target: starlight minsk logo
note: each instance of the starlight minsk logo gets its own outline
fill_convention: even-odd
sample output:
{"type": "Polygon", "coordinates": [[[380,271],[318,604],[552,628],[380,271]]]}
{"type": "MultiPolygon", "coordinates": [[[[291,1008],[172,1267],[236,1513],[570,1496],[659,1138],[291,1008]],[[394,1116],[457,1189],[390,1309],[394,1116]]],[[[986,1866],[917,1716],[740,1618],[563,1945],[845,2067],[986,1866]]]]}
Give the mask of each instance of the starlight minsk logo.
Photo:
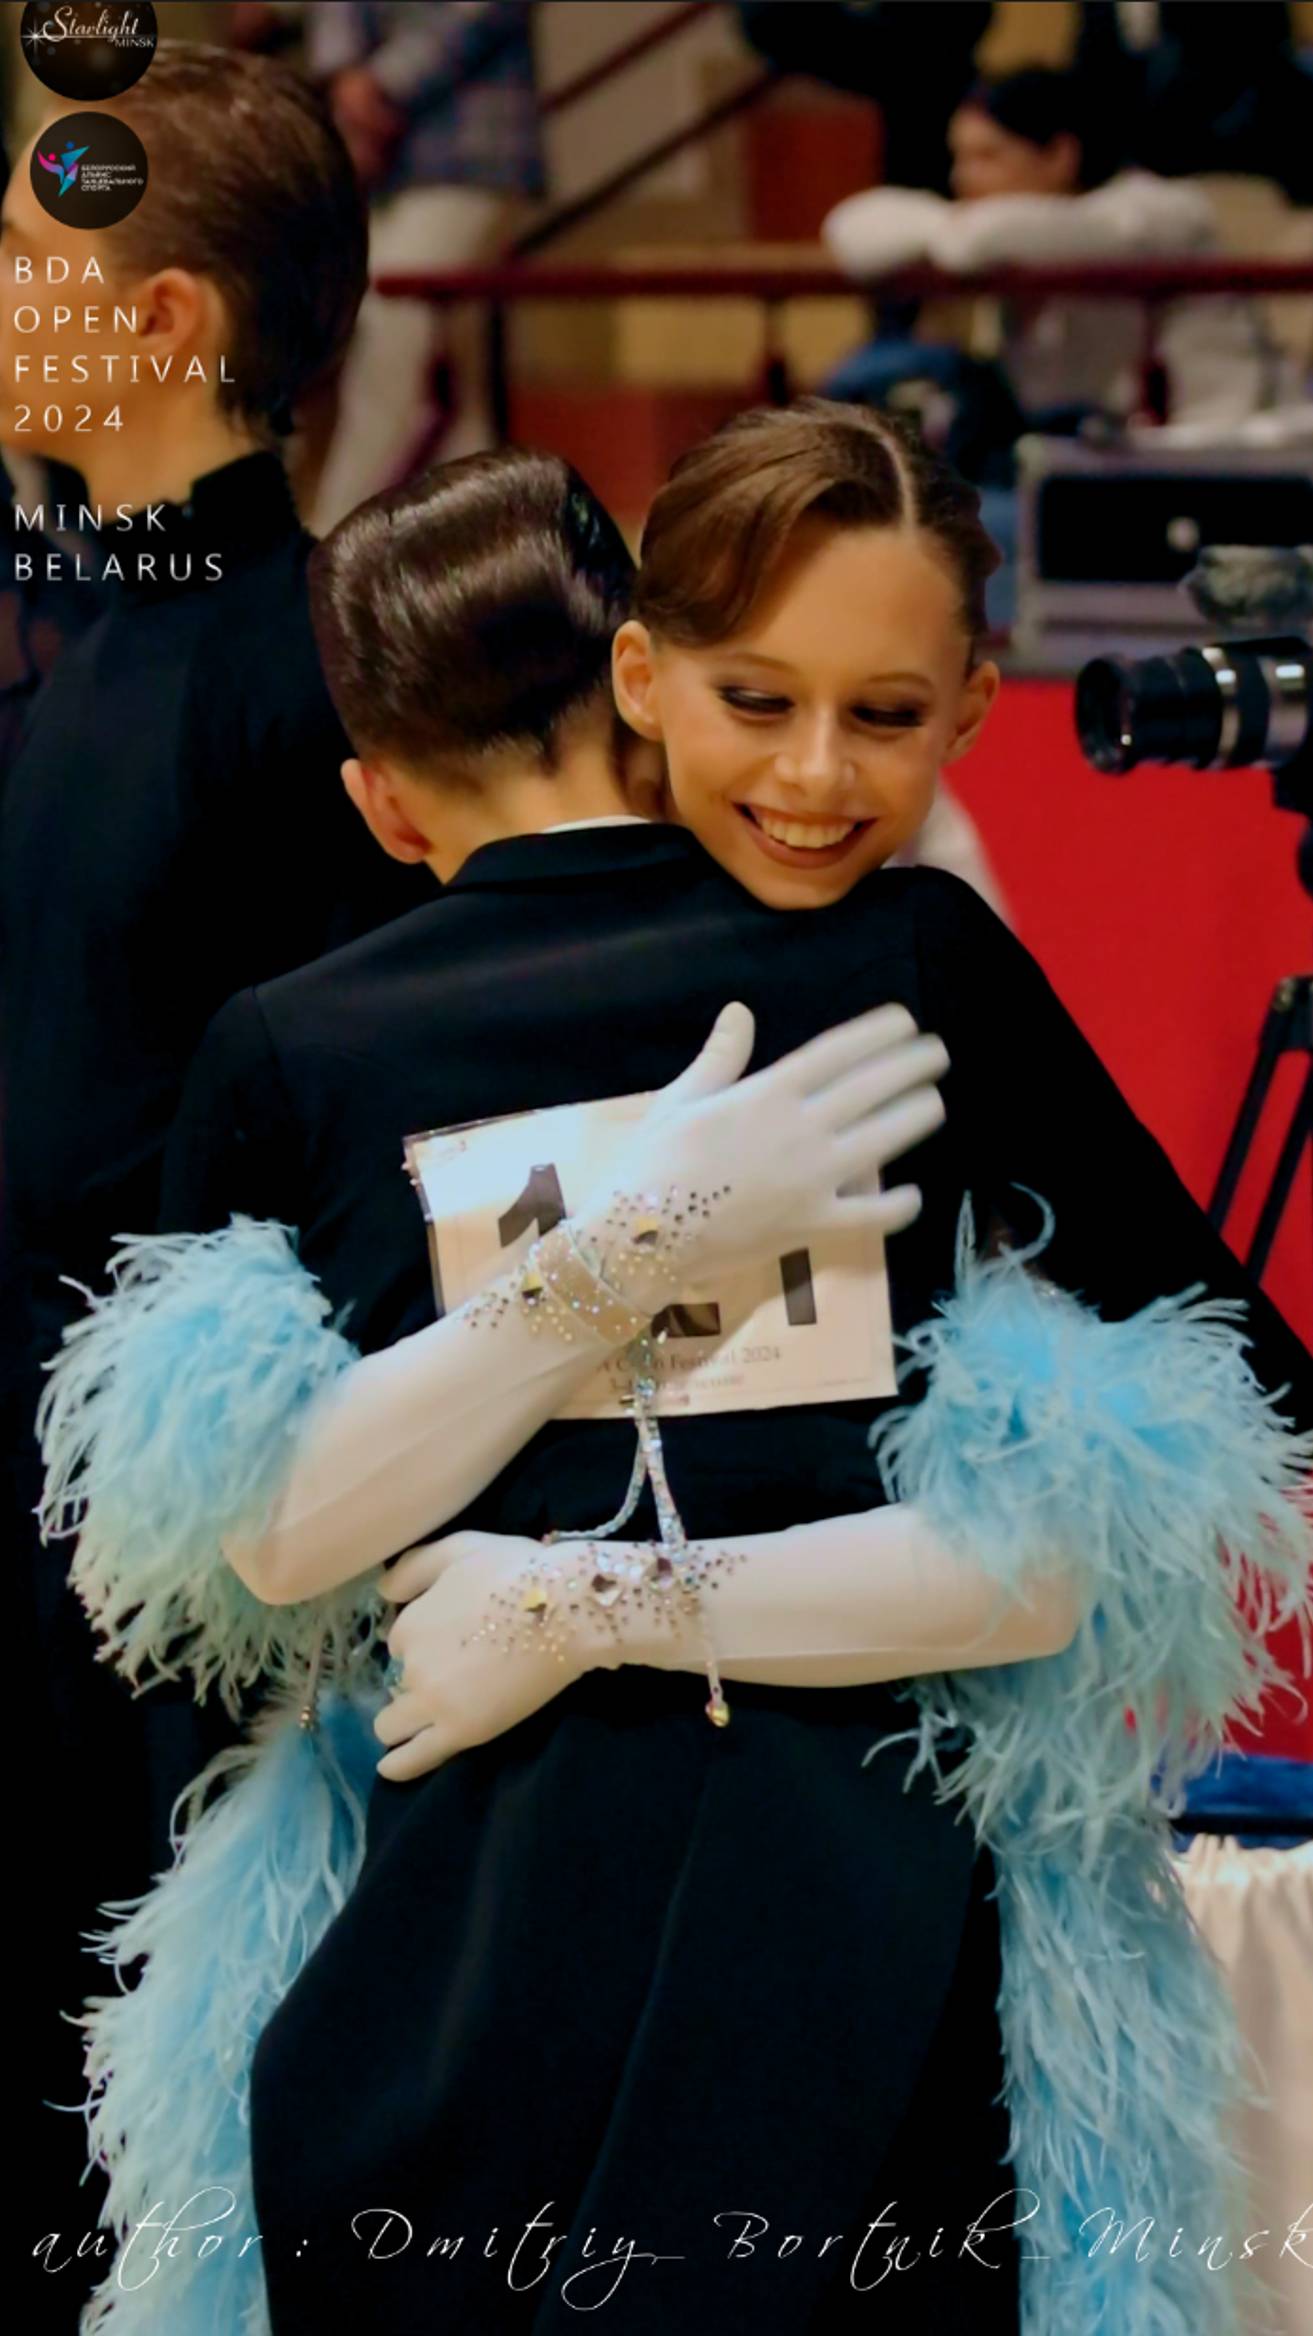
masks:
{"type": "Polygon", "coordinates": [[[146,152],[132,128],[118,116],[84,111],[57,119],[34,140],[30,166],[32,188],[45,211],[66,225],[92,230],[110,227],[133,211],[145,190],[148,173],[146,152]]]}
{"type": "Polygon", "coordinates": [[[46,0],[32,0],[24,7],[20,36],[25,59],[40,82],[61,96],[86,102],[112,98],[132,86],[147,69],[155,52],[157,37],[156,8],[140,0],[46,0]]]}

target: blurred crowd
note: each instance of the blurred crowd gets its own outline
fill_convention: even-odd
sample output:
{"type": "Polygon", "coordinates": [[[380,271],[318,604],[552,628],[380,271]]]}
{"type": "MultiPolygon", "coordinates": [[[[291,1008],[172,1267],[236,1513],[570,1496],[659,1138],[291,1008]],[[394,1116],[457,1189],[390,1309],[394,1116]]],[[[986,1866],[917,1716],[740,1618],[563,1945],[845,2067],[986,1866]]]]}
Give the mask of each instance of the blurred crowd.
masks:
{"type": "MultiPolygon", "coordinates": [[[[999,11],[987,4],[922,5],[915,0],[751,0],[731,11],[742,41],[774,67],[871,101],[881,181],[835,206],[823,224],[824,243],[840,270],[865,283],[920,264],[945,272],[1205,255],[1220,249],[1213,178],[1259,179],[1313,215],[1313,51],[1300,46],[1297,10],[1265,0],[1209,9],[1155,0],[1089,0],[1077,7],[1070,63],[982,77],[975,58],[999,11]]],[[[522,0],[290,0],[236,0],[233,6],[186,12],[239,48],[285,57],[325,93],[368,207],[370,272],[458,268],[505,255],[519,226],[549,194],[533,7],[522,0]]],[[[1215,437],[1305,407],[1308,374],[1253,303],[1215,298],[1174,301],[1162,314],[1149,365],[1140,303],[1054,299],[1008,304],[989,355],[926,331],[916,303],[877,297],[874,335],[824,380],[829,395],[908,409],[986,494],[990,526],[1011,551],[1013,448],[1023,432],[1065,433],[1167,418],[1215,437]]],[[[323,533],[365,496],[432,458],[453,458],[494,440],[484,318],[474,304],[441,309],[367,292],[342,368],[303,403],[295,452],[297,496],[315,533],[323,533]]],[[[61,619],[50,594],[44,606],[4,610],[1,683],[10,707],[46,668],[61,619]]],[[[602,9],[618,44],[632,30],[625,7],[602,9]]],[[[990,603],[997,619],[1010,613],[1006,575],[990,603]]]]}

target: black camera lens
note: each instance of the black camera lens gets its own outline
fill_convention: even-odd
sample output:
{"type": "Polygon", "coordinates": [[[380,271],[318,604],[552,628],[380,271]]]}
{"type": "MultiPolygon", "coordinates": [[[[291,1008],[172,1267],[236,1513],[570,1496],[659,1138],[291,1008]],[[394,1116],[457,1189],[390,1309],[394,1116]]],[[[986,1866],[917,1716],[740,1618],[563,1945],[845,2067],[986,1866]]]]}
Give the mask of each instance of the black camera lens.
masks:
{"type": "Polygon", "coordinates": [[[1144,761],[1190,764],[1199,769],[1282,763],[1301,748],[1313,720],[1313,649],[1295,637],[1208,645],[1139,661],[1110,658],[1094,660],[1081,671],[1076,683],[1076,724],[1082,751],[1096,769],[1121,775],[1144,761]]]}
{"type": "Polygon", "coordinates": [[[1096,659],[1081,671],[1076,686],[1076,722],[1082,750],[1097,769],[1123,774],[1144,760],[1193,762],[1202,767],[1214,758],[1221,740],[1222,706],[1216,675],[1199,650],[1188,649],[1177,654],[1134,661],[1115,658],[1096,659]]]}

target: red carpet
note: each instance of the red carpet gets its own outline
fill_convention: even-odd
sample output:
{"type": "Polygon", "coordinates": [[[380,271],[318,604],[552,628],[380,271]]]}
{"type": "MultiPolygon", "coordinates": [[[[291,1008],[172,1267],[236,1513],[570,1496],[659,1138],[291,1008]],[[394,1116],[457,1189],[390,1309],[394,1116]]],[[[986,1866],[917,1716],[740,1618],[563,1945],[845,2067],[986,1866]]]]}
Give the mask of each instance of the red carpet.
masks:
{"type": "MultiPolygon", "coordinates": [[[[1016,928],[1196,1197],[1206,1204],[1251,1066],[1257,1036],[1274,987],[1281,976],[1313,968],[1313,906],[1294,873],[1300,821],[1275,808],[1265,772],[1205,773],[1148,766],[1120,780],[1090,772],[1076,745],[1068,683],[1009,681],[980,746],[954,774],[956,791],[975,820],[1010,903],[1016,928]]],[[[1306,1342],[1313,1345],[1313,1220],[1307,1153],[1265,1277],[1265,1287],[1306,1342]]],[[[1289,1117],[1305,1058],[1284,1058],[1227,1235],[1243,1253],[1289,1117]]],[[[1263,1729],[1266,1751],[1313,1757],[1313,1713],[1300,1718],[1286,1700],[1263,1729]]],[[[1293,1671],[1298,1651],[1291,1631],[1277,1643],[1283,1662],[1293,1671]]]]}

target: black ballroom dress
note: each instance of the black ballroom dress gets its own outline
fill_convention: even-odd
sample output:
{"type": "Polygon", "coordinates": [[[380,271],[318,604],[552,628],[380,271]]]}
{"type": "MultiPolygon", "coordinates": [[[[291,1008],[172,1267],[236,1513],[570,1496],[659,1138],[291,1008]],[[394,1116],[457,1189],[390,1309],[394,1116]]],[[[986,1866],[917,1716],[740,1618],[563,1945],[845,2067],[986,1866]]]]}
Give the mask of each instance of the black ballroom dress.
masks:
{"type": "MultiPolygon", "coordinates": [[[[361,1881],[260,2038],[253,2073],[254,2190],[275,2336],[334,2324],[382,2336],[571,2327],[591,2300],[621,2332],[1017,2329],[1017,2268],[996,2008],[1000,1958],[991,1862],[924,1773],[905,1791],[908,1746],[864,1754],[912,1717],[893,1686],[809,1690],[726,1683],[731,1725],[709,1725],[700,1675],[628,1667],[588,1674],[524,1722],[413,1782],[375,1784],[361,1881]],[[877,2275],[899,2233],[905,2268],[877,2275]]],[[[922,1216],[888,1250],[894,1330],[913,1327],[951,1283],[962,1194],[1027,1238],[1039,1224],[1017,1181],[1047,1196],[1058,1218],[1047,1270],[1113,1315],[1201,1279],[1234,1295],[1247,1283],[1019,944],[964,884],[935,870],[882,871],[823,913],[783,915],[749,898],[681,831],[631,825],[518,839],[477,851],[438,903],[306,971],[230,1002],[195,1063],[166,1166],[163,1228],[205,1230],[237,1211],[286,1221],[359,1347],[373,1351],[434,1318],[422,1210],[400,1167],[405,1135],[512,1111],[659,1086],[690,1060],[726,998],[744,998],[757,1015],[759,1063],[863,1008],[897,997],[948,1043],[947,1124],[907,1159],[925,1194],[922,1216]]],[[[866,1439],[874,1401],[670,1419],[664,1431],[671,1485],[690,1536],[768,1531],[879,1502],[866,1439]]],[[[592,1526],[620,1502],[633,1446],[627,1422],[574,1420],[543,1429],[456,1523],[520,1534],[592,1526]]],[[[1313,1361],[1268,1302],[1254,1294],[1255,1369],[1313,1420],[1313,1361]]]]}

